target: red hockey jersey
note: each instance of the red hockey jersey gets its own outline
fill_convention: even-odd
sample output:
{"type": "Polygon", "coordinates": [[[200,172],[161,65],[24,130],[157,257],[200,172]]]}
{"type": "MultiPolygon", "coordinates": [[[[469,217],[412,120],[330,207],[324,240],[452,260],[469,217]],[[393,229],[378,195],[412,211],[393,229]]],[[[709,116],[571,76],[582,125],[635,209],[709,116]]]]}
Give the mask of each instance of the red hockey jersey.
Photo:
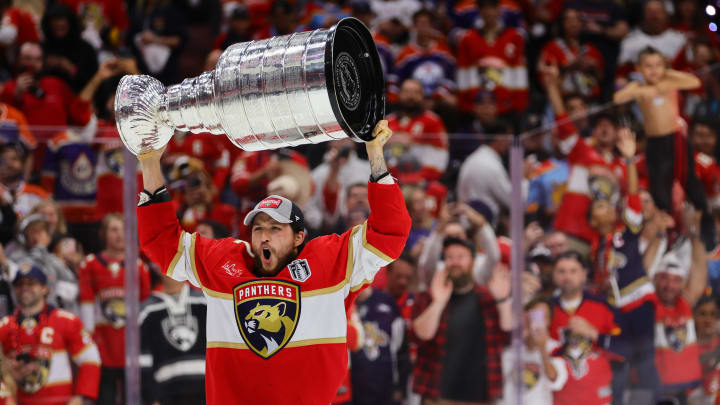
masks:
{"type": "Polygon", "coordinates": [[[9,357],[20,355],[29,356],[38,366],[38,371],[32,373],[18,383],[18,404],[65,405],[73,395],[82,395],[93,399],[97,398],[100,376],[100,357],[96,346],[89,334],[83,330],[83,325],[79,318],[67,311],[50,307],[46,307],[38,318],[25,318],[18,323],[18,313],[4,317],[0,322],[0,340],[4,354],[9,357]],[[77,371],[74,376],[71,361],[77,365],[77,371]]]}
{"type": "Polygon", "coordinates": [[[588,181],[592,170],[597,167],[611,170],[617,177],[622,177],[625,169],[620,159],[615,158],[609,161],[604,158],[580,136],[576,128],[567,115],[563,114],[556,117],[560,151],[566,155],[570,166],[570,172],[564,194],[554,222],[554,228],[574,237],[581,239],[589,243],[594,240],[596,234],[587,222],[587,212],[591,203],[590,190],[588,181]]]}
{"type": "Polygon", "coordinates": [[[612,373],[609,361],[604,356],[602,352],[593,352],[582,358],[576,360],[562,355],[567,371],[567,380],[562,388],[553,392],[553,401],[554,405],[575,405],[579,404],[588,405],[609,405],[612,401],[612,391],[611,387],[612,373]]]}
{"type": "Polygon", "coordinates": [[[431,111],[426,111],[417,117],[400,117],[393,113],[387,117],[389,127],[396,135],[397,140],[405,136],[410,143],[407,153],[416,159],[422,165],[415,178],[407,179],[401,177],[401,182],[405,183],[409,181],[424,179],[428,182],[439,179],[447,167],[449,159],[448,136],[441,118],[431,111]]]}
{"type": "Polygon", "coordinates": [[[495,93],[499,114],[504,114],[512,111],[519,112],[524,111],[528,104],[528,81],[526,64],[524,56],[524,39],[518,31],[512,28],[506,28],[495,38],[490,40],[476,29],[471,29],[466,32],[460,41],[458,48],[458,58],[457,83],[460,108],[465,111],[472,112],[475,98],[478,91],[484,89],[495,93]]]}
{"type": "Polygon", "coordinates": [[[168,156],[178,155],[179,156],[183,155],[200,159],[203,163],[206,171],[211,174],[213,183],[218,190],[222,190],[227,179],[230,169],[230,150],[237,147],[233,146],[225,135],[213,135],[208,133],[196,134],[189,133],[180,137],[174,136],[168,144],[166,154],[168,156]]]}
{"type": "Polygon", "coordinates": [[[705,193],[709,203],[712,208],[720,208],[720,170],[714,158],[703,153],[695,152],[694,157],[696,174],[698,178],[704,186],[705,193]]]}
{"type": "Polygon", "coordinates": [[[599,72],[604,70],[604,60],[601,53],[592,44],[583,44],[577,47],[572,46],[563,39],[559,38],[549,42],[543,47],[540,57],[540,64],[553,64],[559,66],[563,71],[561,79],[561,88],[564,92],[569,93],[574,92],[579,93],[586,97],[596,97],[600,95],[599,81],[596,76],[587,73],[578,68],[572,68],[578,59],[586,59],[593,62],[599,72]]]}
{"type": "Polygon", "coordinates": [[[347,308],[361,288],[371,282],[378,269],[399,256],[409,235],[411,222],[398,184],[369,183],[368,189],[371,212],[368,221],[342,234],[319,237],[308,242],[297,258],[274,277],[257,277],[251,271],[254,259],[248,242],[230,238],[214,240],[183,232],[168,201],[137,208],[141,248],[171,277],[179,281],[187,280],[204,291],[207,298],[207,344],[206,391],[208,404],[327,404],[331,402],[347,370],[347,308]]]}
{"type": "MultiPolygon", "coordinates": [[[[99,120],[96,138],[99,144],[96,173],[97,177],[96,211],[99,219],[110,213],[123,213],[123,200],[124,148],[114,121],[99,120]]],[[[142,175],[138,169],[137,178],[137,192],[142,192],[142,175]]]]}
{"type": "Polygon", "coordinates": [[[38,30],[38,24],[33,15],[29,12],[18,7],[9,7],[2,13],[2,25],[12,25],[17,31],[17,35],[13,43],[14,46],[19,46],[27,42],[40,42],[40,34],[38,30]]]}
{"type": "Polygon", "coordinates": [[[606,303],[585,293],[581,302],[574,312],[569,313],[562,309],[558,299],[556,299],[553,308],[552,320],[549,329],[550,337],[564,344],[566,328],[571,317],[576,316],[582,317],[592,324],[598,331],[600,335],[614,336],[619,335],[620,331],[614,320],[614,314],[606,303]]]}
{"type": "MultiPolygon", "coordinates": [[[[92,333],[100,353],[103,367],[123,368],[125,364],[125,286],[125,273],[122,259],[109,259],[100,253],[88,255],[78,272],[80,288],[80,313],[85,329],[92,333]]],[[[150,272],[142,262],[138,260],[138,269],[140,277],[140,301],[146,300],[150,293],[150,272]]]]}
{"type": "Polygon", "coordinates": [[[655,313],[655,362],[664,391],[681,391],[701,385],[702,372],[699,359],[700,353],[697,341],[695,327],[691,307],[683,297],[678,297],[674,307],[666,307],[654,295],[655,313]]]}
{"type": "Polygon", "coordinates": [[[611,384],[612,375],[607,352],[603,348],[609,345],[609,337],[618,335],[621,331],[615,323],[613,313],[606,303],[585,294],[578,306],[573,312],[569,313],[562,308],[560,301],[556,298],[553,307],[553,314],[549,331],[552,338],[563,344],[556,354],[562,356],[566,363],[568,371],[568,379],[563,388],[554,393],[554,403],[560,405],[567,405],[581,403],[591,405],[602,405],[611,403],[611,384]],[[592,342],[588,339],[572,333],[567,328],[569,319],[574,316],[582,317],[594,326],[599,334],[598,342],[592,342]]]}

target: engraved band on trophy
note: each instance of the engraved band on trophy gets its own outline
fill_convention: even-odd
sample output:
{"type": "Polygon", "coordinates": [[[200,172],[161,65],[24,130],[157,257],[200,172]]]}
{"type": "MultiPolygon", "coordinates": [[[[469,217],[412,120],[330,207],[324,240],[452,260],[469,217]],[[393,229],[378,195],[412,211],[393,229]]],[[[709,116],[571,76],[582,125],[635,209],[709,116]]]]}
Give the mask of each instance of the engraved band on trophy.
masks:
{"type": "Polygon", "coordinates": [[[222,54],[214,70],[166,88],[156,79],[143,75],[124,76],[117,90],[115,102],[116,122],[123,143],[135,155],[160,149],[170,141],[175,129],[197,133],[225,134],[236,146],[249,151],[271,149],[321,142],[349,137],[358,142],[371,140],[373,127],[384,117],[385,99],[384,79],[378,54],[372,36],[363,23],[354,18],[345,18],[329,29],[303,32],[256,41],[234,44],[222,54]]]}

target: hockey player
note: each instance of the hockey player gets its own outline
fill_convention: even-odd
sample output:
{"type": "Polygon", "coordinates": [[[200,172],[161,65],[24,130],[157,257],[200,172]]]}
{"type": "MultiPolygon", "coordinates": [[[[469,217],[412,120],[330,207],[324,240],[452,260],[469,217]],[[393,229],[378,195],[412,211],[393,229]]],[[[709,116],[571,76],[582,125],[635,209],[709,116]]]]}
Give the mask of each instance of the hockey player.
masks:
{"type": "Polygon", "coordinates": [[[346,311],[356,294],[373,279],[378,270],[399,256],[408,237],[411,223],[400,189],[388,172],[383,155],[383,147],[393,133],[382,119],[373,131],[375,139],[365,144],[372,170],[368,188],[371,211],[368,221],[340,235],[330,235],[306,241],[301,210],[291,201],[279,196],[270,196],[259,202],[243,221],[251,230],[251,242],[227,238],[218,241],[183,232],[171,207],[170,197],[164,186],[160,162],[161,150],[140,155],[145,190],[141,194],[138,213],[141,247],[163,270],[166,275],[180,281],[187,280],[204,291],[207,299],[207,365],[206,386],[207,404],[327,404],[332,400],[347,369],[346,331],[347,327],[346,311]]]}
{"type": "Polygon", "coordinates": [[[205,391],[206,301],[201,291],[190,288],[187,283],[179,282],[167,277],[162,277],[162,291],[155,292],[144,302],[139,316],[141,349],[140,364],[142,372],[142,397],[146,404],[177,405],[203,405],[205,400],[205,391]]]}
{"type": "MultiPolygon", "coordinates": [[[[96,255],[90,254],[84,261],[78,272],[80,288],[80,315],[86,330],[91,333],[98,346],[102,361],[100,397],[98,399],[98,405],[116,403],[116,395],[124,395],[125,339],[125,280],[124,261],[125,251],[123,217],[119,214],[107,214],[100,225],[100,239],[104,249],[96,255]]],[[[140,285],[140,299],[144,300],[150,295],[150,276],[147,267],[140,262],[138,266],[140,285]]]]}
{"type": "Polygon", "coordinates": [[[18,387],[18,404],[69,405],[82,405],[97,398],[100,375],[100,357],[96,346],[89,334],[84,331],[81,320],[68,311],[56,308],[47,304],[45,298],[48,293],[47,278],[44,272],[35,265],[23,266],[12,281],[19,308],[11,315],[5,317],[0,320],[0,341],[4,355],[8,358],[10,372],[18,387]],[[74,373],[71,360],[78,367],[74,373]]]}

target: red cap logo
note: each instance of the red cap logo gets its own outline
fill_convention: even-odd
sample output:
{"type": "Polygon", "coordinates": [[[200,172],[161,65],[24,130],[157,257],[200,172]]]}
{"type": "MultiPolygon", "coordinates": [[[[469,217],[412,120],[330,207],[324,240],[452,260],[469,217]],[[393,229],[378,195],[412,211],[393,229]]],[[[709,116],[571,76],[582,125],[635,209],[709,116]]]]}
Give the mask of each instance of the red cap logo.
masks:
{"type": "Polygon", "coordinates": [[[258,204],[258,208],[271,208],[276,209],[281,205],[282,201],[282,200],[275,198],[266,198],[266,199],[262,201],[258,204]]]}

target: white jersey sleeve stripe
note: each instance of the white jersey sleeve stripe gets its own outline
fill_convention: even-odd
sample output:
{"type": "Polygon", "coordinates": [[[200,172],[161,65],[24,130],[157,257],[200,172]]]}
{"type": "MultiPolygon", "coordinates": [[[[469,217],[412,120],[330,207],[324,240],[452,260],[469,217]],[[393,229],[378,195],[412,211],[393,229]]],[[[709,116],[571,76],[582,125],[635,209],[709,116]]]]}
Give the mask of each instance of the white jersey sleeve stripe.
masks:
{"type": "Polygon", "coordinates": [[[350,244],[348,247],[348,260],[352,260],[352,267],[349,281],[344,289],[346,298],[351,291],[356,291],[366,284],[371,283],[378,270],[394,260],[382,252],[377,248],[369,244],[366,237],[367,227],[367,221],[362,226],[361,232],[354,230],[350,237],[350,244]]]}
{"type": "Polygon", "coordinates": [[[93,343],[88,343],[80,352],[73,356],[73,361],[79,366],[86,364],[101,364],[100,355],[97,346],[93,343]]]}
{"type": "Polygon", "coordinates": [[[177,281],[188,281],[193,285],[199,288],[202,288],[195,264],[195,247],[196,233],[190,234],[183,231],[178,242],[178,251],[172,261],[166,273],[167,275],[177,281]]]}

